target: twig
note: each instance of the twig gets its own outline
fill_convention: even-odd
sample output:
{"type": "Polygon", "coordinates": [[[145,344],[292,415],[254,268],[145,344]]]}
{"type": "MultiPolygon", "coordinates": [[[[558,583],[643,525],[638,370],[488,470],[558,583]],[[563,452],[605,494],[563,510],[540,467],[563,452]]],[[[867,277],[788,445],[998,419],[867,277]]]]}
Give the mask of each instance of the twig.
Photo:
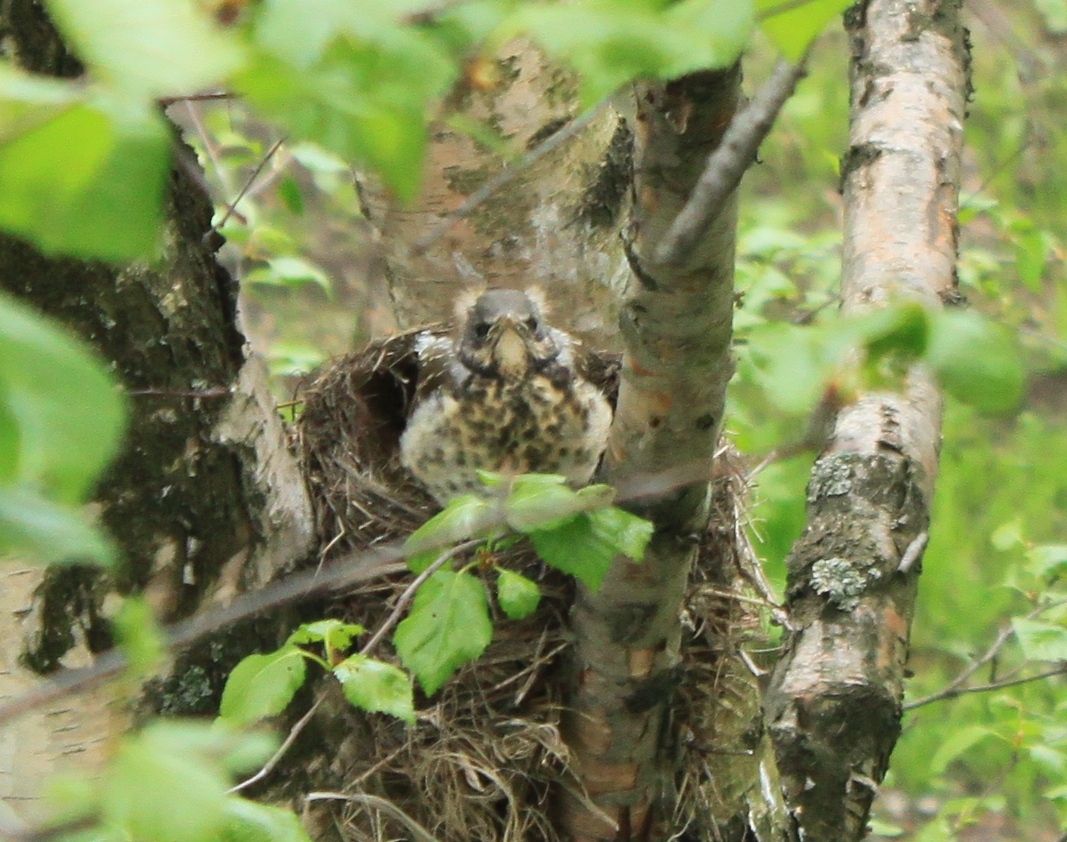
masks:
{"type": "Polygon", "coordinates": [[[902,711],[909,711],[934,702],[956,697],[967,694],[985,692],[1033,682],[1060,675],[1067,675],[1067,664],[1062,664],[1058,667],[1036,675],[993,682],[987,684],[947,689],[904,705],[902,711]]]}
{"type": "Polygon", "coordinates": [[[129,396],[175,397],[182,398],[209,398],[228,397],[233,393],[229,387],[215,387],[202,390],[181,390],[147,389],[128,390],[124,393],[129,396]]]}
{"type": "Polygon", "coordinates": [[[282,145],[286,138],[282,137],[275,142],[257,165],[250,175],[234,200],[226,205],[226,211],[221,219],[212,228],[217,231],[222,228],[235,211],[237,206],[249,190],[263,169],[282,145]]]}
{"type": "Polygon", "coordinates": [[[414,819],[390,801],[377,796],[365,793],[356,793],[350,794],[327,792],[311,792],[306,795],[306,801],[339,800],[363,804],[377,809],[388,814],[403,824],[418,842],[437,842],[439,841],[414,819]]]}
{"type": "Polygon", "coordinates": [[[363,655],[369,655],[392,629],[397,624],[418,590],[429,578],[449,561],[461,553],[482,543],[482,539],[474,539],[459,544],[444,552],[409,584],[400,596],[390,613],[369,640],[359,652],[363,655]]]}
{"type": "Polygon", "coordinates": [[[234,98],[235,96],[232,92],[224,91],[207,92],[189,95],[162,98],[158,102],[165,107],[180,102],[190,102],[201,101],[222,100],[234,98]]]}
{"type": "MultiPolygon", "coordinates": [[[[996,638],[983,655],[966,667],[943,689],[906,704],[903,709],[910,710],[940,700],[954,697],[973,690],[961,687],[982,667],[992,661],[1015,634],[1014,626],[1009,625],[1000,630],[996,638]]],[[[1024,619],[1033,620],[1048,610],[1067,604],[1067,599],[1052,602],[1038,606],[1025,615],[1024,619]]],[[[991,689],[999,685],[997,681],[984,686],[985,689],[991,689]]],[[[1013,680],[1014,684],[1034,679],[1013,680]]],[[[1009,683],[1002,686],[1011,686],[1009,683]]]]}
{"type": "Polygon", "coordinates": [[[259,771],[249,778],[229,789],[226,794],[232,794],[242,791],[267,777],[273,770],[312,718],[322,702],[321,697],[309,709],[291,728],[286,738],[272,756],[259,771]]]}
{"type": "Polygon", "coordinates": [[[738,185],[744,172],[755,159],[759,146],[768,133],[783,105],[792,94],[798,82],[806,73],[806,55],[796,66],[780,59],[770,77],[747,108],[735,116],[718,146],[708,157],[705,168],[690,197],[654,251],[654,265],[681,264],[690,255],[721,211],[727,197],[738,185]]]}
{"type": "MultiPolygon", "coordinates": [[[[167,630],[167,646],[172,649],[189,645],[220,629],[242,620],[329,591],[345,589],[357,583],[408,570],[402,560],[408,555],[402,543],[394,542],[351,554],[336,561],[323,571],[315,570],[294,575],[257,591],[245,593],[227,606],[211,610],[176,624],[167,630]]],[[[126,665],[126,657],[116,649],[100,654],[93,666],[64,673],[0,705],[0,724],[34,710],[58,698],[88,688],[119,673],[126,665]]],[[[713,479],[711,462],[703,462],[698,465],[637,476],[616,484],[620,491],[615,503],[632,501],[713,479]]],[[[484,524],[487,530],[506,525],[502,511],[498,517],[484,524]]],[[[419,551],[446,548],[440,545],[420,547],[419,551]]]]}
{"type": "Polygon", "coordinates": [[[509,184],[527,168],[574,136],[588,125],[601,108],[610,98],[606,98],[572,121],[567,125],[546,139],[524,156],[512,164],[473,193],[456,209],[439,220],[430,230],[414,243],[409,252],[412,256],[422,255],[456,223],[467,216],[479,206],[509,184]]]}

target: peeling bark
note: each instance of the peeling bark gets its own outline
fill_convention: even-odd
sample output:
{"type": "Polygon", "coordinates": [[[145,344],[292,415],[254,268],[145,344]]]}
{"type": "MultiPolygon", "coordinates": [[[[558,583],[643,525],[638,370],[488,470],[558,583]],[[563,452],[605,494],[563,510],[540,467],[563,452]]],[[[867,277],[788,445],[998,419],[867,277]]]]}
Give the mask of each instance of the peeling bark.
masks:
{"type": "MultiPolygon", "coordinates": [[[[864,836],[869,809],[899,733],[908,641],[922,549],[925,545],[940,439],[941,398],[928,373],[916,366],[901,393],[866,393],[839,413],[830,443],[814,467],[808,489],[808,522],[789,559],[788,601],[797,630],[791,634],[766,698],[765,715],[775,743],[787,799],[800,832],[808,839],[851,840],[864,836]]],[[[933,308],[954,299],[959,172],[967,82],[967,57],[958,0],[871,0],[855,8],[846,21],[852,45],[850,149],[842,165],[846,216],[843,289],[844,311],[852,313],[887,304],[894,297],[912,297],[933,308]]]]}
{"type": "MultiPolygon", "coordinates": [[[[634,216],[627,249],[635,280],[620,317],[625,350],[618,406],[602,473],[609,483],[630,475],[687,465],[711,464],[722,416],[725,388],[733,369],[729,350],[732,324],[735,217],[733,196],[698,248],[683,264],[649,267],[657,244],[689,196],[711,150],[718,144],[739,103],[740,71],[697,73],[664,85],[642,85],[637,92],[637,155],[634,216]]],[[[656,523],[656,532],[642,565],[618,560],[597,594],[581,589],[571,617],[576,640],[571,704],[563,726],[581,776],[598,813],[576,799],[564,799],[563,828],[574,840],[645,839],[652,835],[657,801],[668,787],[660,760],[667,704],[676,681],[681,629],[678,612],[698,537],[708,526],[708,490],[705,483],[643,502],[636,510],[656,523]]]]}

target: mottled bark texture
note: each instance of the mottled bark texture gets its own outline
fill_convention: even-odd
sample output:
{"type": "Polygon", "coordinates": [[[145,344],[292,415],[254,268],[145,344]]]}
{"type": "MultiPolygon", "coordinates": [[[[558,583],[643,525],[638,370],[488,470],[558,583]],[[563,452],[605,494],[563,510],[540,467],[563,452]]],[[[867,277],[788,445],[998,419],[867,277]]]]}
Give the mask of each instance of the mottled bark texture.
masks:
{"type": "MultiPolygon", "coordinates": [[[[942,399],[923,368],[915,366],[900,393],[866,393],[839,413],[829,445],[814,467],[808,489],[808,522],[789,559],[788,602],[797,630],[790,634],[766,699],[765,710],[792,814],[805,839],[852,840],[864,836],[870,805],[899,733],[908,640],[938,458],[942,399]],[[902,558],[915,562],[900,569],[902,558]]],[[[846,211],[843,286],[844,310],[851,314],[909,296],[932,308],[954,298],[959,172],[967,82],[966,38],[958,20],[959,0],[871,0],[854,8],[846,20],[852,48],[850,148],[841,167],[846,211]]]]}
{"type": "MultiPolygon", "coordinates": [[[[662,85],[640,85],[636,92],[635,208],[626,246],[634,278],[620,317],[625,350],[618,406],[603,469],[606,481],[682,466],[711,465],[732,366],[729,350],[732,324],[735,217],[733,196],[699,246],[684,263],[652,267],[649,257],[689,195],[710,151],[718,144],[740,101],[740,70],[696,74],[662,85]]],[[[618,560],[598,593],[581,590],[572,614],[575,643],[572,697],[563,726],[582,779],[598,813],[576,799],[564,799],[563,826],[574,840],[646,839],[659,818],[654,810],[669,778],[660,762],[665,719],[679,661],[681,600],[699,536],[708,526],[708,491],[706,482],[642,502],[635,510],[654,521],[657,530],[642,565],[618,560]]]]}
{"type": "MultiPolygon", "coordinates": [[[[122,564],[114,576],[60,567],[40,577],[32,570],[18,580],[34,579],[36,587],[5,588],[5,595],[24,601],[4,604],[4,614],[21,611],[22,662],[43,673],[83,663],[88,654],[111,645],[109,614],[118,602],[108,594],[143,592],[161,619],[170,620],[193,613],[204,601],[219,601],[266,579],[310,550],[311,518],[299,473],[289,452],[259,365],[245,358],[243,338],[236,324],[236,285],[214,259],[221,239],[211,233],[212,205],[194,179],[178,166],[171,175],[162,258],[151,265],[118,266],[43,255],[27,242],[0,235],[0,285],[66,325],[96,347],[130,396],[129,432],[122,452],[99,484],[97,495],[103,522],[122,548],[122,564]]],[[[40,5],[30,0],[9,0],[0,6],[0,40],[11,59],[36,72],[72,77],[82,72],[77,60],[67,52],[40,5]]],[[[239,655],[226,659],[218,646],[204,661],[172,672],[170,699],[184,698],[186,710],[210,710],[228,668],[239,655]]],[[[20,767],[22,774],[11,782],[22,799],[26,780],[41,782],[47,772],[39,764],[48,751],[37,746],[32,759],[16,754],[0,758],[2,770],[20,767]]],[[[4,673],[3,694],[16,692],[33,682],[32,673],[4,673]]],[[[86,753],[68,733],[56,753],[86,753]]],[[[67,702],[63,719],[78,715],[78,702],[67,702]]],[[[91,743],[106,746],[107,733],[94,734],[91,743]]],[[[16,646],[17,637],[4,636],[6,647],[16,646]]],[[[71,412],[92,411],[91,407],[71,407],[71,412]]]]}
{"type": "MultiPolygon", "coordinates": [[[[436,126],[425,167],[421,197],[412,206],[401,207],[367,181],[363,192],[368,216],[380,231],[385,270],[399,326],[406,327],[451,317],[456,294],[468,288],[541,286],[560,324],[603,350],[617,345],[616,319],[618,303],[629,276],[617,233],[629,207],[632,157],[632,132],[616,109],[604,104],[580,131],[528,167],[519,167],[515,178],[440,236],[421,254],[412,254],[412,246],[477,190],[509,167],[508,159],[460,132],[436,126]]],[[[460,83],[446,104],[497,137],[515,154],[525,154],[567,127],[578,116],[574,75],[549,61],[526,41],[507,44],[483,70],[460,83]]]]}

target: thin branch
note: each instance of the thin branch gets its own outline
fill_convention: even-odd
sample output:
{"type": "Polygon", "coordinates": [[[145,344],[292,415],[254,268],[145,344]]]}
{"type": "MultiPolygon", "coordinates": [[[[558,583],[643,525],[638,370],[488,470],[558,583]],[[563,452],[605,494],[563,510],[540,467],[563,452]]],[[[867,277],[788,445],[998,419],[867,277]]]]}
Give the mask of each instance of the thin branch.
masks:
{"type": "Polygon", "coordinates": [[[237,206],[255,182],[262,170],[284,143],[286,138],[282,137],[275,142],[264,156],[250,175],[234,200],[226,205],[226,212],[217,224],[212,227],[217,231],[222,228],[235,211],[237,206]]]}
{"type": "Polygon", "coordinates": [[[690,197],[655,250],[653,263],[660,265],[683,263],[695,248],[723,208],[726,198],[737,188],[743,174],[755,159],[760,145],[772,127],[778,114],[806,72],[806,56],[795,66],[781,59],[769,78],[749,105],[733,119],[720,144],[708,157],[705,168],[690,197]]]}
{"type": "MultiPolygon", "coordinates": [[[[985,653],[966,667],[943,689],[904,705],[903,710],[911,710],[944,699],[975,691],[963,686],[978,670],[995,659],[1004,647],[1015,635],[1014,627],[1008,624],[999,633],[985,653]]],[[[1029,620],[1035,619],[1048,610],[1067,604],[1067,599],[1055,601],[1038,606],[1025,615],[1024,619],[1029,620]]],[[[996,681],[982,687],[992,689],[998,686],[1010,686],[1010,684],[1001,685],[996,681]]],[[[1033,679],[1011,680],[1018,684],[1033,679]]]]}
{"type": "Polygon", "coordinates": [[[606,98],[573,120],[569,124],[552,135],[470,195],[459,207],[442,218],[425,234],[412,245],[409,253],[413,256],[422,255],[456,223],[466,217],[478,207],[509,184],[519,175],[533,164],[577,134],[588,125],[608,99],[606,98]]]}
{"type": "Polygon", "coordinates": [[[126,390],[125,394],[129,396],[173,397],[182,398],[218,398],[231,396],[232,390],[228,387],[214,387],[209,389],[199,390],[181,390],[147,389],[126,390]]]}
{"type": "Polygon", "coordinates": [[[938,701],[957,697],[963,695],[984,692],[1035,682],[1059,675],[1067,675],[1067,664],[1062,664],[1058,667],[1032,676],[1002,680],[985,684],[944,690],[904,705],[902,710],[910,711],[922,706],[938,701]]]}
{"type": "MultiPolygon", "coordinates": [[[[406,571],[408,567],[402,561],[408,553],[401,542],[394,542],[351,554],[334,562],[326,569],[308,571],[291,576],[257,591],[243,594],[227,606],[214,609],[171,626],[166,633],[167,646],[171,649],[187,646],[218,630],[254,616],[330,591],[342,590],[364,581],[406,571]]],[[[93,666],[64,673],[0,705],[0,724],[29,712],[66,695],[89,688],[121,672],[128,662],[119,650],[111,650],[100,655],[93,666]]],[[[620,491],[615,502],[622,503],[661,493],[664,488],[676,489],[712,480],[711,463],[637,476],[617,484],[620,491]]],[[[497,517],[485,524],[487,530],[507,525],[502,511],[497,517]]],[[[446,548],[442,545],[421,547],[419,551],[446,548]]]]}
{"type": "Polygon", "coordinates": [[[226,794],[234,794],[243,790],[266,778],[274,769],[312,718],[322,702],[321,697],[309,709],[291,728],[286,738],[272,756],[259,771],[249,778],[229,789],[226,794]]]}
{"type": "Polygon", "coordinates": [[[474,539],[459,544],[443,552],[440,556],[412,581],[400,596],[390,613],[369,640],[359,652],[363,655],[369,655],[400,620],[418,590],[428,579],[448,562],[461,553],[482,543],[482,539],[474,539]]]}

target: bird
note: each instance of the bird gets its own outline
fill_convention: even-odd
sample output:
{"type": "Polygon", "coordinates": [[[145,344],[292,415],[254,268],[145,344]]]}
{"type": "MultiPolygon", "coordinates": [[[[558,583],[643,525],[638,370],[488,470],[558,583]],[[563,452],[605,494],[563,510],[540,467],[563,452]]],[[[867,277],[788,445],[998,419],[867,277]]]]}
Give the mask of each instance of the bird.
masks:
{"type": "Polygon", "coordinates": [[[546,322],[543,303],[534,291],[495,288],[457,306],[457,330],[451,335],[429,332],[418,338],[415,348],[420,370],[416,399],[399,442],[401,463],[442,507],[460,495],[487,491],[478,471],[506,474],[543,473],[563,475],[572,486],[583,486],[591,480],[605,449],[613,411],[603,392],[584,377],[576,364],[576,339],[546,322]]]}

